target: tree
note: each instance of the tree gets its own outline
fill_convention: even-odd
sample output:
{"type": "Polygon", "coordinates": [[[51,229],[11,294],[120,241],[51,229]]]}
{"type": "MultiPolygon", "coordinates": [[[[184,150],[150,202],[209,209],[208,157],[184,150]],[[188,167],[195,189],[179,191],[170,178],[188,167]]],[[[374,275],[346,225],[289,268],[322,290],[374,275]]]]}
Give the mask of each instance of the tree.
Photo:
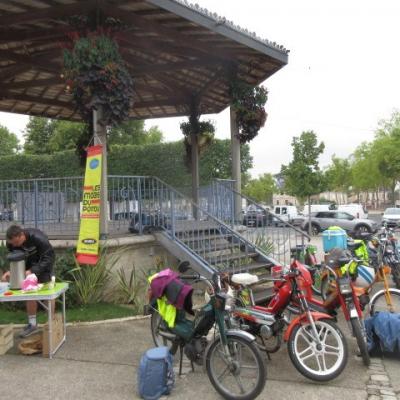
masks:
{"type": "Polygon", "coordinates": [[[145,129],[145,122],[142,120],[129,120],[109,130],[109,144],[112,145],[118,144],[121,145],[129,144],[136,145],[141,145],[153,143],[159,143],[163,141],[163,134],[157,126],[153,126],[148,130],[145,129]]]}
{"type": "Polygon", "coordinates": [[[30,117],[24,133],[25,142],[24,145],[24,152],[28,154],[51,154],[50,144],[50,140],[53,134],[54,125],[50,119],[39,117],[30,117]]]}
{"type": "MultiPolygon", "coordinates": [[[[59,120],[54,120],[38,117],[30,117],[25,132],[25,138],[24,151],[28,154],[51,154],[60,151],[85,147],[89,144],[92,134],[88,129],[87,125],[83,123],[59,120]]],[[[152,126],[149,130],[145,130],[143,121],[130,120],[116,127],[111,128],[108,133],[109,137],[109,145],[125,145],[130,144],[139,145],[163,142],[163,134],[157,126],[152,126]]]]}
{"type": "MultiPolygon", "coordinates": [[[[332,191],[339,192],[349,193],[352,185],[352,170],[350,162],[348,159],[344,159],[333,156],[332,158],[332,162],[325,172],[326,184],[328,189],[332,191]]],[[[338,202],[338,199],[335,200],[338,202]]]]}
{"type": "Polygon", "coordinates": [[[396,110],[388,121],[381,121],[380,126],[376,132],[374,141],[372,145],[372,148],[376,156],[378,169],[382,177],[388,181],[391,188],[393,204],[395,201],[395,189],[397,184],[400,180],[400,153],[399,149],[400,145],[400,113],[396,110]]]}
{"type": "Polygon", "coordinates": [[[16,135],[8,130],[7,128],[1,125],[0,126],[0,156],[11,155],[15,154],[19,149],[19,141],[16,135]]]}
{"type": "Polygon", "coordinates": [[[325,146],[323,142],[318,144],[317,135],[312,131],[307,131],[302,133],[300,137],[294,137],[292,142],[293,158],[289,165],[282,165],[281,171],[284,178],[285,191],[289,194],[297,197],[302,200],[308,199],[309,209],[309,233],[311,234],[310,200],[311,196],[322,192],[325,188],[324,175],[319,166],[319,156],[323,153],[325,146]]]}
{"type": "Polygon", "coordinates": [[[272,204],[272,196],[277,190],[276,184],[272,174],[266,173],[260,176],[256,179],[250,179],[245,186],[243,191],[245,195],[246,195],[258,202],[268,204],[272,204]]]}
{"type": "Polygon", "coordinates": [[[58,120],[51,121],[52,129],[52,135],[50,139],[49,145],[49,149],[50,153],[53,153],[66,150],[71,150],[76,149],[77,145],[79,141],[83,136],[87,136],[87,126],[82,123],[68,121],[58,120]]]}

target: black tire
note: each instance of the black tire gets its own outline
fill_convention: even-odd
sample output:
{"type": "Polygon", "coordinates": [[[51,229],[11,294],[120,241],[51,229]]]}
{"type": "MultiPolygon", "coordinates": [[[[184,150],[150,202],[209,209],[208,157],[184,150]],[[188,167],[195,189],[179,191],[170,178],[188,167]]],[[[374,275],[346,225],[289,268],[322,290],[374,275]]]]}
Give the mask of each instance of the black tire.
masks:
{"type": "Polygon", "coordinates": [[[400,263],[399,263],[395,262],[397,263],[393,263],[389,266],[391,267],[392,279],[395,284],[397,289],[400,289],[400,263]]]}
{"type": "MultiPolygon", "coordinates": [[[[253,389],[246,393],[241,395],[239,394],[232,394],[229,390],[229,388],[222,387],[219,381],[217,381],[217,376],[222,377],[221,370],[217,371],[214,370],[212,363],[213,356],[222,352],[217,350],[221,344],[221,340],[219,336],[210,346],[206,355],[206,370],[210,381],[215,389],[224,399],[231,400],[251,400],[256,398],[263,391],[266,381],[267,376],[266,372],[266,368],[260,353],[255,343],[241,337],[231,335],[227,335],[228,347],[234,346],[235,344],[239,344],[242,346],[247,347],[256,362],[256,369],[253,369],[258,372],[257,379],[253,389]]],[[[233,390],[233,385],[230,386],[233,390]]]]}
{"type": "Polygon", "coordinates": [[[161,336],[158,333],[160,330],[173,335],[174,334],[170,331],[165,322],[157,311],[154,311],[151,316],[151,331],[154,344],[158,347],[165,346],[169,348],[171,354],[175,354],[178,348],[178,340],[176,339],[171,340],[161,336]]]}
{"type": "Polygon", "coordinates": [[[369,366],[370,364],[370,358],[367,346],[366,338],[363,332],[360,319],[358,318],[351,318],[350,320],[354,337],[356,338],[357,344],[359,348],[363,362],[365,366],[369,366]]]}
{"type": "MultiPolygon", "coordinates": [[[[315,321],[316,327],[322,329],[329,329],[336,337],[337,341],[341,343],[342,347],[341,351],[342,353],[338,358],[338,359],[331,368],[335,368],[332,372],[324,374],[319,374],[311,372],[299,359],[296,349],[296,345],[297,339],[302,333],[300,329],[304,330],[305,324],[299,324],[294,327],[290,335],[288,342],[288,350],[290,358],[294,366],[301,374],[309,379],[316,381],[323,382],[331,380],[339,376],[346,366],[348,358],[347,342],[341,330],[332,320],[326,319],[320,319],[322,320],[315,321]]],[[[319,357],[316,357],[318,364],[320,364],[319,357]]]]}
{"type": "Polygon", "coordinates": [[[392,300],[392,305],[393,309],[389,311],[387,304],[385,296],[385,290],[379,291],[371,300],[369,305],[370,309],[370,315],[373,316],[377,312],[383,311],[387,311],[387,312],[391,311],[395,313],[400,313],[400,290],[393,288],[389,288],[390,295],[392,300]],[[386,308],[385,306],[386,303],[386,308]]]}
{"type": "MultiPolygon", "coordinates": [[[[313,223],[311,225],[311,232],[312,236],[318,236],[321,230],[319,226],[317,224],[313,223]]],[[[307,223],[304,228],[304,231],[309,232],[309,226],[307,223]]]]}
{"type": "Polygon", "coordinates": [[[372,232],[370,227],[369,226],[364,224],[360,224],[355,227],[355,232],[361,233],[365,232],[370,233],[372,232]]]}

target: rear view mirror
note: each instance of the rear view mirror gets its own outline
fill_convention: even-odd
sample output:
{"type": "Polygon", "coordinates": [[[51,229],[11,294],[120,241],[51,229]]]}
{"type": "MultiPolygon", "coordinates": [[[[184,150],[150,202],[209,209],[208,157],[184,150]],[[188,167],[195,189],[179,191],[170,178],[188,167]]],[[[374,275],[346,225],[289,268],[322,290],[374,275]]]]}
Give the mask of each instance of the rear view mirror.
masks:
{"type": "Polygon", "coordinates": [[[178,266],[178,270],[180,273],[184,273],[188,271],[190,264],[191,263],[187,261],[184,261],[180,262],[178,266]]]}

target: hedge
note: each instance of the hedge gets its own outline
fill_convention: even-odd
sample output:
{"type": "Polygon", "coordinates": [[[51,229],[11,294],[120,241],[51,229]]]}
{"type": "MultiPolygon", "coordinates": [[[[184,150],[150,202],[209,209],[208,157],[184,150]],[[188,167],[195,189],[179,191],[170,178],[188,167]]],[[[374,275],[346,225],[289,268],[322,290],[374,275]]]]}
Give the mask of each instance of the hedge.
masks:
{"type": "MultiPolygon", "coordinates": [[[[190,173],[185,166],[183,160],[185,152],[183,141],[141,145],[119,145],[112,146],[108,154],[108,173],[112,175],[147,175],[156,176],[174,186],[180,187],[189,186],[191,181],[190,173]]],[[[75,152],[71,150],[50,155],[33,155],[21,154],[0,157],[0,180],[28,179],[37,178],[52,178],[74,176],[81,176],[84,172],[80,165],[79,160],[75,152]]],[[[203,184],[214,178],[230,178],[230,140],[217,140],[200,158],[200,179],[203,184]]],[[[242,172],[246,172],[252,165],[252,160],[249,153],[249,148],[246,144],[242,149],[242,172]]]]}

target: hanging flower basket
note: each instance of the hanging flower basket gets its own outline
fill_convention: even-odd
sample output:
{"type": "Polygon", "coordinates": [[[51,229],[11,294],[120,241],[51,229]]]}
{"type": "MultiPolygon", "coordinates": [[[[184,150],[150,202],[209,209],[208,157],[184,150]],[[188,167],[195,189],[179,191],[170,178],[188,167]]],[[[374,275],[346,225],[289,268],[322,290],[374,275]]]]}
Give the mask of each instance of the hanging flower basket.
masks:
{"type": "Polygon", "coordinates": [[[85,121],[90,121],[92,109],[103,108],[102,123],[106,125],[116,125],[128,118],[133,99],[133,81],[119,52],[117,43],[111,38],[102,33],[93,33],[81,38],[77,34],[71,35],[73,42],[69,49],[64,50],[64,76],[67,81],[67,88],[71,91],[78,111],[85,121]]]}
{"type": "Polygon", "coordinates": [[[236,112],[236,120],[239,132],[238,137],[239,141],[243,144],[249,142],[257,136],[260,130],[265,124],[267,118],[267,114],[264,107],[268,98],[268,91],[263,87],[258,86],[254,87],[245,83],[236,81],[232,84],[230,90],[230,94],[232,101],[232,106],[236,112]]]}
{"type": "Polygon", "coordinates": [[[199,121],[197,116],[196,118],[189,118],[189,122],[184,122],[180,124],[180,128],[184,136],[184,144],[186,152],[184,160],[186,166],[189,170],[191,167],[191,152],[192,150],[191,135],[193,131],[197,136],[197,142],[198,146],[199,154],[202,154],[212,143],[214,139],[215,132],[215,128],[213,124],[210,120],[206,121],[199,121]]]}

